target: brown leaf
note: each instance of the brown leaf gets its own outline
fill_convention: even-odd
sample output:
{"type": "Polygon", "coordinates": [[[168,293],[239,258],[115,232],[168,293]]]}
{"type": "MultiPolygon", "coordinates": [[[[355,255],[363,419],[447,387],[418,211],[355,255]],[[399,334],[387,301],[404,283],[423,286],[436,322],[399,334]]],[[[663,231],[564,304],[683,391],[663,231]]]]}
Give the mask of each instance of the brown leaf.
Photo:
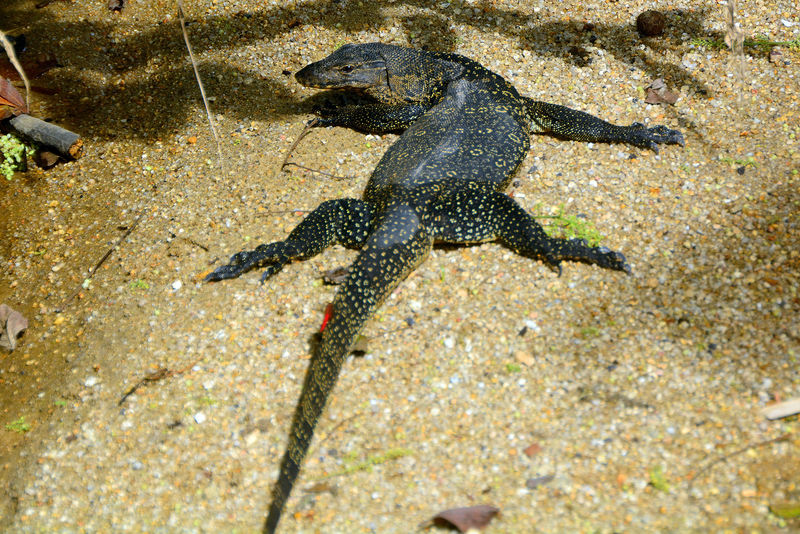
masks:
{"type": "Polygon", "coordinates": [[[0,304],[0,347],[11,350],[15,350],[17,338],[21,332],[27,329],[28,325],[28,320],[18,312],[12,309],[5,304],[0,304]]]}
{"type": "Polygon", "coordinates": [[[490,505],[477,505],[475,506],[449,509],[439,513],[430,520],[437,526],[449,526],[454,527],[463,533],[471,529],[483,529],[500,511],[498,508],[490,505]]]}
{"type": "Polygon", "coordinates": [[[647,93],[645,102],[649,104],[659,104],[663,103],[673,105],[678,99],[679,95],[668,90],[662,78],[655,79],[647,89],[647,93]]]}
{"type": "Polygon", "coordinates": [[[542,447],[537,443],[532,443],[532,444],[525,448],[523,452],[526,456],[531,457],[535,456],[537,454],[542,451],[542,447]]]}
{"type": "MultiPolygon", "coordinates": [[[[27,113],[27,108],[24,99],[13,85],[6,79],[0,76],[0,106],[7,106],[11,108],[11,113],[15,115],[22,113],[27,113]]],[[[0,117],[1,118],[8,118],[7,117],[0,117]]]]}

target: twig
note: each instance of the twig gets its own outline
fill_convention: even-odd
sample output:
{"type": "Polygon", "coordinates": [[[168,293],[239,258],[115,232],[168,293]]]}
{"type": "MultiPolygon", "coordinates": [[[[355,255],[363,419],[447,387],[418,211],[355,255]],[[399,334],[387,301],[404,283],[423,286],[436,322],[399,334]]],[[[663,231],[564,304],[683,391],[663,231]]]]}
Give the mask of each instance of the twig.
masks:
{"type": "Polygon", "coordinates": [[[316,118],[306,123],[306,124],[301,132],[297,138],[291,146],[287,151],[286,155],[281,165],[280,170],[282,171],[287,164],[288,159],[295,148],[303,138],[316,124],[316,118]]]}
{"type": "Polygon", "coordinates": [[[224,174],[225,168],[224,161],[220,142],[216,130],[204,88],[197,66],[189,40],[185,25],[185,21],[182,0],[177,0],[178,8],[178,14],[184,39],[186,45],[197,82],[199,87],[212,134],[214,138],[216,145],[220,162],[220,166],[224,174]]]}
{"type": "Polygon", "coordinates": [[[791,437],[791,434],[783,434],[783,435],[767,440],[747,445],[739,449],[715,459],[709,463],[692,476],[690,480],[690,487],[698,477],[709,470],[717,464],[732,458],[748,451],[749,450],[761,447],[774,443],[786,441],[791,437]]]}
{"type": "Polygon", "coordinates": [[[126,238],[131,234],[142,218],[143,214],[139,214],[126,231],[106,252],[90,271],[89,276],[83,281],[79,287],[71,296],[66,299],[60,308],[55,310],[58,313],[62,312],[66,307],[80,292],[87,280],[91,280],[99,268],[126,238]]]}
{"type": "Polygon", "coordinates": [[[19,74],[26,88],[26,107],[29,112],[30,109],[30,103],[29,99],[30,93],[30,85],[23,69],[16,56],[13,46],[2,31],[0,31],[0,41],[2,44],[9,59],[19,74]]]}
{"type": "Polygon", "coordinates": [[[339,180],[350,180],[350,177],[336,175],[319,170],[310,168],[302,165],[297,164],[292,162],[283,163],[283,167],[288,166],[294,166],[307,171],[324,175],[324,176],[328,176],[334,179],[339,180]]]}
{"type": "Polygon", "coordinates": [[[193,239],[182,236],[178,238],[186,241],[191,244],[200,248],[206,252],[209,252],[209,248],[206,246],[198,242],[193,239]]]}
{"type": "Polygon", "coordinates": [[[127,391],[121,398],[118,403],[120,407],[125,401],[130,396],[138,389],[145,384],[149,382],[156,382],[168,377],[174,376],[182,374],[192,368],[201,358],[198,358],[188,365],[178,370],[172,370],[166,367],[162,367],[146,375],[127,391]]]}

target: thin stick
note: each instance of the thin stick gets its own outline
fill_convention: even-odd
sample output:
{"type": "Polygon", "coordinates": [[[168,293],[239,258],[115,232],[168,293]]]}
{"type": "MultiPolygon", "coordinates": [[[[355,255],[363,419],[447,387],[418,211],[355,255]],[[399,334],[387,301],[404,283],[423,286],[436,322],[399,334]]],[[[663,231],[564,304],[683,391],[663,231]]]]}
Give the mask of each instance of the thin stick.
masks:
{"type": "Polygon", "coordinates": [[[216,145],[220,162],[220,166],[224,174],[225,168],[220,142],[216,130],[204,88],[197,66],[189,40],[185,25],[185,21],[182,0],[177,0],[178,8],[178,14],[184,39],[186,45],[197,82],[200,90],[202,99],[204,104],[211,131],[215,140],[216,145]]]}
{"type": "Polygon", "coordinates": [[[71,296],[66,299],[60,308],[55,310],[57,313],[61,313],[66,307],[80,292],[87,280],[91,280],[99,268],[126,238],[130,235],[141,219],[143,214],[139,214],[127,230],[100,259],[91,270],[89,275],[75,292],[71,296]]]}
{"type": "Polygon", "coordinates": [[[308,167],[291,162],[282,164],[285,166],[294,166],[307,171],[324,175],[333,178],[337,180],[347,180],[352,179],[349,177],[336,175],[319,170],[310,168],[308,167]]]}
{"type": "Polygon", "coordinates": [[[201,358],[197,358],[191,363],[180,369],[174,370],[166,367],[162,367],[153,372],[149,373],[133,386],[122,396],[117,405],[120,406],[134,393],[143,385],[149,382],[156,382],[168,377],[180,375],[192,368],[201,358]]]}
{"type": "Polygon", "coordinates": [[[2,31],[0,31],[0,41],[2,43],[8,57],[20,76],[26,88],[26,107],[28,112],[30,112],[30,102],[29,98],[30,94],[30,85],[23,69],[16,56],[13,46],[2,31]]]}
{"type": "Polygon", "coordinates": [[[783,434],[783,435],[770,439],[748,445],[715,459],[709,463],[692,476],[690,480],[690,485],[702,474],[706,472],[717,464],[748,451],[749,450],[765,446],[774,443],[786,441],[791,437],[791,434],[783,434]]]}
{"type": "Polygon", "coordinates": [[[316,125],[316,118],[307,123],[297,138],[288,150],[284,159],[281,165],[280,170],[282,171],[287,164],[288,159],[293,151],[299,143],[302,138],[316,125]]]}

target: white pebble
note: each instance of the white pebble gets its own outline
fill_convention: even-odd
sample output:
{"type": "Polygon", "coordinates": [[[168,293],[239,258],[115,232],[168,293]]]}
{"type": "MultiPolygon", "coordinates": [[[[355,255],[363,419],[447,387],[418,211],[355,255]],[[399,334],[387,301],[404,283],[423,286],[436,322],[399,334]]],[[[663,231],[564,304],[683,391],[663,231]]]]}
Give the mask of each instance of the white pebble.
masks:
{"type": "Polygon", "coordinates": [[[205,414],[203,412],[199,412],[194,415],[194,419],[197,424],[201,424],[205,422],[207,418],[205,414]]]}

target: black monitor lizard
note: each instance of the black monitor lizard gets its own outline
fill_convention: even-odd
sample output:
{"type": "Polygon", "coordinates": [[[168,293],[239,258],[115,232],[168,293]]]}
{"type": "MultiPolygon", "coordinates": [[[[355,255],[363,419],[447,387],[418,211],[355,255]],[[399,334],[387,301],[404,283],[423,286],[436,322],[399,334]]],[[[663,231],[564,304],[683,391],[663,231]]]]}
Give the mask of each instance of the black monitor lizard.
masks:
{"type": "MultiPolygon", "coordinates": [[[[406,113],[401,126],[408,128],[386,152],[368,181],[362,199],[338,199],[325,202],[306,217],[283,241],[258,246],[255,250],[240,252],[205,278],[211,282],[235,277],[255,267],[264,267],[263,281],[276,273],[290,260],[310,258],[335,243],[361,250],[333,303],[330,317],[317,348],[312,356],[289,435],[289,439],[263,531],[274,532],[311,441],[313,432],[345,359],[362,327],[396,286],[426,257],[434,242],[473,243],[496,240],[523,256],[541,259],[560,274],[562,260],[580,261],[619,271],[630,272],[623,255],[603,247],[589,247],[584,241],[553,238],[514,200],[502,192],[529,150],[530,106],[504,79],[487,70],[473,79],[461,75],[447,82],[433,66],[425,74],[443,83],[436,101],[411,105],[412,114],[406,113]]],[[[630,132],[644,133],[654,143],[681,136],[662,127],[656,130],[633,127],[630,132]]],[[[364,120],[380,116],[374,113],[361,114],[357,107],[347,106],[348,125],[364,127],[364,120]]],[[[402,105],[392,105],[381,120],[397,111],[403,114],[402,105]]],[[[560,132],[567,131],[561,121],[555,121],[560,132]]],[[[297,74],[301,82],[309,80],[300,75],[313,65],[297,74]]],[[[444,72],[459,70],[450,64],[444,72]]]]}

